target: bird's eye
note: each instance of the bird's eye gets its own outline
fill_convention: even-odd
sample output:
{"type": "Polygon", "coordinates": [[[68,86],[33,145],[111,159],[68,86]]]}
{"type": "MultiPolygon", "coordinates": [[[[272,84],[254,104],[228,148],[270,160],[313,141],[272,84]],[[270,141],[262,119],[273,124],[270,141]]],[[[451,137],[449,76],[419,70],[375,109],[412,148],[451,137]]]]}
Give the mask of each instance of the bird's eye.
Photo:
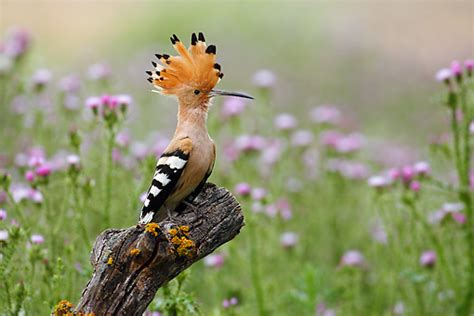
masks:
{"type": "Polygon", "coordinates": [[[194,90],[194,94],[197,95],[200,93],[200,90],[194,90]]]}

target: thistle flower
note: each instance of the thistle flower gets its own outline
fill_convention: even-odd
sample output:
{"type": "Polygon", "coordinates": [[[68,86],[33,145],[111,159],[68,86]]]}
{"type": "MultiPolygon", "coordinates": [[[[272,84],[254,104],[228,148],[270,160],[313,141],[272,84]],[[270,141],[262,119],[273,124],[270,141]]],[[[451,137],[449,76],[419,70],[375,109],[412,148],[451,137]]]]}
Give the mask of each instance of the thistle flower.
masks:
{"type": "Polygon", "coordinates": [[[79,156],[74,154],[71,154],[66,157],[67,164],[72,167],[78,168],[80,165],[80,158],[79,156]]]}
{"type": "Polygon", "coordinates": [[[7,230],[0,230],[0,242],[4,242],[8,240],[9,234],[7,230]]]}
{"type": "Polygon", "coordinates": [[[120,132],[116,135],[115,142],[118,146],[123,147],[128,147],[128,146],[130,143],[130,136],[127,132],[123,131],[121,132],[120,132]]]}
{"type": "Polygon", "coordinates": [[[63,92],[69,94],[75,94],[80,90],[81,86],[81,82],[78,76],[74,74],[70,74],[60,79],[58,85],[59,89],[63,92]]]}
{"type": "Polygon", "coordinates": [[[97,97],[93,96],[95,97],[90,97],[86,99],[85,104],[86,107],[90,109],[96,114],[98,113],[98,109],[101,107],[102,103],[102,102],[101,98],[97,97]]]}
{"type": "Polygon", "coordinates": [[[266,141],[264,137],[259,135],[240,135],[235,141],[235,145],[238,150],[242,152],[246,152],[259,151],[265,148],[266,144],[266,141]]]}
{"type": "Polygon", "coordinates": [[[365,259],[361,252],[357,250],[349,250],[341,257],[339,265],[341,267],[361,267],[365,266],[365,259]]]}
{"type": "Polygon", "coordinates": [[[35,244],[39,245],[44,243],[44,237],[41,235],[37,234],[33,234],[30,239],[33,244],[35,244]]]}
{"type": "Polygon", "coordinates": [[[220,254],[213,254],[206,256],[204,259],[204,265],[207,267],[214,268],[218,268],[222,267],[225,262],[225,258],[224,255],[220,254]]]}
{"type": "Polygon", "coordinates": [[[283,248],[287,249],[292,248],[298,243],[299,238],[298,234],[297,234],[293,232],[284,232],[280,237],[280,244],[283,248]]]}
{"type": "Polygon", "coordinates": [[[452,75],[451,69],[443,68],[436,73],[435,77],[437,81],[447,83],[445,84],[449,84],[450,83],[450,79],[452,75]]]}
{"type": "Polygon", "coordinates": [[[421,189],[421,184],[420,182],[415,180],[416,181],[412,181],[409,186],[410,190],[416,193],[420,191],[421,189]]]}
{"type": "Polygon", "coordinates": [[[462,76],[462,66],[460,62],[456,60],[454,60],[453,62],[452,60],[450,67],[452,75],[458,80],[460,80],[462,76]]]}
{"type": "Polygon", "coordinates": [[[431,173],[431,169],[430,164],[424,161],[418,161],[420,162],[416,162],[413,167],[413,170],[416,175],[420,175],[425,176],[431,173]]]}
{"type": "Polygon", "coordinates": [[[4,221],[7,217],[7,211],[3,209],[0,209],[0,221],[4,221]]]}
{"type": "Polygon", "coordinates": [[[298,122],[294,116],[288,113],[282,113],[278,115],[277,115],[274,120],[274,125],[278,130],[285,131],[293,129],[297,127],[298,123],[298,122]]]}
{"type": "Polygon", "coordinates": [[[107,64],[101,63],[97,63],[92,65],[88,68],[87,75],[88,73],[88,78],[92,80],[104,80],[111,76],[111,72],[112,74],[111,68],[107,64]]]}
{"type": "Polygon", "coordinates": [[[238,184],[234,187],[234,191],[239,195],[242,196],[246,196],[250,195],[251,191],[251,186],[247,183],[243,182],[238,184]]]}
{"type": "Polygon", "coordinates": [[[31,35],[26,30],[19,28],[13,28],[8,31],[7,38],[5,42],[3,43],[1,51],[4,54],[14,59],[18,59],[24,55],[27,51],[31,43],[31,35]]]}
{"type": "Polygon", "coordinates": [[[48,164],[44,164],[36,168],[35,173],[37,176],[42,177],[48,177],[51,173],[52,171],[51,166],[48,165],[48,164]]]}
{"type": "Polygon", "coordinates": [[[374,188],[379,189],[386,187],[390,184],[390,180],[383,176],[372,176],[367,181],[369,186],[374,188]]]}
{"type": "Polygon", "coordinates": [[[262,88],[270,88],[274,86],[276,82],[276,76],[272,71],[268,70],[263,69],[265,70],[260,70],[255,73],[252,80],[255,86],[262,88]]]}
{"type": "Polygon", "coordinates": [[[265,189],[261,187],[254,187],[251,192],[251,196],[254,201],[258,201],[262,200],[266,197],[267,193],[266,189],[265,189]]]}
{"type": "Polygon", "coordinates": [[[50,81],[52,77],[52,76],[51,72],[47,69],[39,69],[33,74],[32,78],[33,88],[38,91],[42,90],[50,81]]]}
{"type": "Polygon", "coordinates": [[[222,303],[223,308],[227,309],[238,304],[238,299],[235,297],[233,297],[229,299],[224,299],[222,303]]]}
{"type": "Polygon", "coordinates": [[[223,120],[238,116],[243,112],[247,105],[248,104],[246,100],[242,98],[233,97],[229,97],[224,100],[221,110],[220,115],[223,120]]]}
{"type": "Polygon", "coordinates": [[[341,114],[340,110],[336,107],[332,105],[323,105],[315,107],[310,111],[310,117],[313,122],[320,124],[329,124],[334,125],[338,124],[340,120],[341,114]]]}
{"type": "Polygon", "coordinates": [[[33,182],[35,179],[35,172],[31,170],[28,170],[26,171],[24,176],[26,181],[31,182],[33,182]]]}
{"type": "Polygon", "coordinates": [[[291,137],[291,142],[292,146],[297,147],[306,147],[310,145],[313,141],[313,133],[307,130],[298,130],[293,133],[291,137]]]}
{"type": "Polygon", "coordinates": [[[466,70],[469,77],[471,77],[473,72],[474,66],[474,59],[468,59],[464,61],[464,66],[466,70]]]}
{"type": "Polygon", "coordinates": [[[421,266],[429,268],[433,267],[436,263],[437,259],[437,256],[435,252],[436,251],[428,250],[422,253],[419,259],[419,262],[421,266]]]}

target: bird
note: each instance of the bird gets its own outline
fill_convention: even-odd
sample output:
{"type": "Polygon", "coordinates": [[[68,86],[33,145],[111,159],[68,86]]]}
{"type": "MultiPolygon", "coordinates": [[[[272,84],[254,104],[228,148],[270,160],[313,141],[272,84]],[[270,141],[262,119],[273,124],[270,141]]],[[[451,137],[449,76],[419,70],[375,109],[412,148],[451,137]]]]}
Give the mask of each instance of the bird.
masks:
{"type": "Polygon", "coordinates": [[[157,162],[152,181],[147,192],[139,217],[139,224],[148,224],[172,217],[179,206],[183,204],[191,205],[204,186],[213,169],[216,157],[216,147],[207,130],[207,117],[212,98],[216,96],[229,96],[254,99],[246,94],[213,89],[224,76],[220,65],[216,61],[216,45],[206,45],[204,34],[200,32],[191,34],[191,43],[188,49],[174,33],[170,38],[171,42],[178,55],[172,56],[165,54],[155,54],[160,64],[152,60],[153,71],[146,71],[147,79],[154,87],[152,91],[164,95],[176,97],[178,104],[177,123],[173,138],[157,162]]]}

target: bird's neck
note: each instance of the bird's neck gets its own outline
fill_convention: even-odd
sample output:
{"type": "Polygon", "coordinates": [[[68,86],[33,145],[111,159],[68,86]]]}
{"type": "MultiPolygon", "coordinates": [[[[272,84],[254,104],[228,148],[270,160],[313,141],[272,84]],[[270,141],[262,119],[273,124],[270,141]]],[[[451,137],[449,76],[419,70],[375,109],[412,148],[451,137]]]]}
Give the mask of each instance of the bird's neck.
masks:
{"type": "Polygon", "coordinates": [[[175,133],[175,136],[186,136],[191,135],[196,133],[203,134],[208,134],[207,127],[207,106],[191,106],[180,102],[178,112],[177,121],[177,125],[175,133]]]}

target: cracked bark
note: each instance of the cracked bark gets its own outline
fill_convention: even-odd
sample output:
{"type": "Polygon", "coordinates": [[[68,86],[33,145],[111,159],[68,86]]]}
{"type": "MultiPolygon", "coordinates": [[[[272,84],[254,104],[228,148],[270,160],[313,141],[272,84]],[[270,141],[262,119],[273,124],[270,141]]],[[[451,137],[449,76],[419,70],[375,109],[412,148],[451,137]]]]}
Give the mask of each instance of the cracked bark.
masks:
{"type": "Polygon", "coordinates": [[[98,315],[142,315],[154,297],[157,290],[184,270],[194,263],[212,252],[218,247],[236,236],[244,224],[244,218],[239,204],[230,192],[213,184],[206,184],[203,190],[193,203],[199,211],[195,213],[190,207],[186,207],[181,214],[171,220],[165,220],[159,223],[158,236],[145,231],[144,227],[139,225],[125,229],[109,229],[101,233],[95,241],[91,255],[91,262],[94,268],[93,274],[82,293],[81,298],[76,308],[76,312],[91,313],[98,315]],[[191,257],[179,256],[169,234],[169,228],[186,224],[190,229],[188,238],[195,243],[195,252],[191,257]],[[133,255],[130,251],[135,248],[139,250],[139,254],[133,255]]]}

